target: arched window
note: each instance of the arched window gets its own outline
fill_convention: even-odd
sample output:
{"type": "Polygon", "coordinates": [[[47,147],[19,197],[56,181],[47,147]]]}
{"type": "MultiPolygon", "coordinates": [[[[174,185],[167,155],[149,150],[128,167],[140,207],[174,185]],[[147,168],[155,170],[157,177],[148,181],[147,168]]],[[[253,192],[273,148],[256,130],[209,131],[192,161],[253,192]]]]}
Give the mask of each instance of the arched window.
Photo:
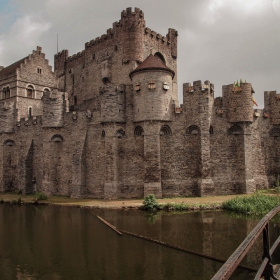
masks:
{"type": "Polygon", "coordinates": [[[172,132],[169,126],[168,125],[164,125],[161,127],[160,134],[161,135],[171,135],[172,133],[172,132]]]}
{"type": "Polygon", "coordinates": [[[125,136],[125,131],[123,129],[119,129],[116,133],[116,135],[119,139],[120,138],[125,136]]]}
{"type": "Polygon", "coordinates": [[[102,132],[101,136],[104,137],[105,137],[105,131],[103,129],[102,132]]]}
{"type": "Polygon", "coordinates": [[[137,126],[136,128],[135,126],[134,134],[135,136],[139,136],[143,135],[144,131],[142,127],[141,126],[137,126]]]}
{"type": "Polygon", "coordinates": [[[240,135],[244,134],[244,132],[242,128],[243,127],[239,127],[241,126],[235,124],[234,126],[233,124],[233,126],[229,128],[228,133],[230,135],[240,135]]]}
{"type": "Polygon", "coordinates": [[[53,137],[51,139],[52,142],[62,142],[64,140],[62,136],[57,134],[55,135],[53,135],[53,137]]]}
{"type": "Polygon", "coordinates": [[[34,97],[34,87],[32,85],[28,85],[26,89],[26,96],[30,98],[34,97]]]}
{"type": "Polygon", "coordinates": [[[5,146],[14,146],[15,144],[15,142],[14,141],[9,139],[10,140],[6,140],[3,144],[5,146]]]}
{"type": "Polygon", "coordinates": [[[209,134],[212,135],[214,134],[214,131],[212,126],[210,126],[209,130],[209,134]]]}
{"type": "Polygon", "coordinates": [[[10,87],[8,87],[10,86],[6,87],[5,98],[9,98],[10,96],[10,87]]]}
{"type": "Polygon", "coordinates": [[[48,88],[44,88],[43,93],[50,93],[50,89],[48,88]]]}
{"type": "Polygon", "coordinates": [[[32,116],[32,107],[28,107],[28,116],[32,116]]]}
{"type": "Polygon", "coordinates": [[[200,130],[198,126],[194,125],[191,125],[187,130],[187,134],[192,135],[196,135],[200,134],[200,130]]]}
{"type": "Polygon", "coordinates": [[[6,95],[6,88],[5,86],[2,90],[2,98],[4,99],[6,95]]]}
{"type": "Polygon", "coordinates": [[[153,55],[158,59],[163,63],[166,64],[164,57],[160,52],[157,52],[153,55]]]}

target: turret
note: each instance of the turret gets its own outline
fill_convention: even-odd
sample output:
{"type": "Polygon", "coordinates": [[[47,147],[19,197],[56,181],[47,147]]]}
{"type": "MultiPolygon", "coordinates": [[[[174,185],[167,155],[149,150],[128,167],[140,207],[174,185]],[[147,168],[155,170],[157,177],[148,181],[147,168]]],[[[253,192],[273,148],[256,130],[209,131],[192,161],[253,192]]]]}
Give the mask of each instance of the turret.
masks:
{"type": "Polygon", "coordinates": [[[167,36],[168,41],[171,43],[171,55],[173,58],[177,58],[177,40],[178,32],[174,29],[169,28],[167,36]]]}
{"type": "Polygon", "coordinates": [[[135,12],[132,12],[132,8],[128,8],[121,13],[121,18],[120,23],[122,27],[123,33],[123,41],[124,45],[123,56],[123,63],[129,63],[127,62],[132,61],[143,62],[143,40],[145,24],[144,18],[144,14],[139,8],[135,8],[135,12]]]}
{"type": "Polygon", "coordinates": [[[242,83],[241,81],[240,85],[236,85],[232,84],[225,86],[223,86],[223,101],[224,107],[227,112],[228,122],[253,122],[253,102],[252,95],[254,91],[250,83],[242,83]]]}
{"type": "Polygon", "coordinates": [[[275,125],[279,125],[280,123],[280,94],[276,94],[278,93],[275,91],[266,91],[264,94],[265,101],[264,106],[264,115],[265,117],[269,117],[270,123],[271,124],[275,125]]]}
{"type": "Polygon", "coordinates": [[[130,78],[132,79],[134,90],[134,121],[155,120],[172,120],[172,106],[173,102],[172,97],[172,80],[174,76],[174,72],[154,56],[151,53],[146,60],[138,66],[135,70],[130,73],[130,78]]]}
{"type": "Polygon", "coordinates": [[[190,125],[199,125],[197,126],[205,125],[205,131],[209,132],[210,122],[211,124],[210,118],[212,114],[212,107],[214,100],[214,86],[215,85],[206,80],[203,84],[200,80],[192,82],[194,84],[188,83],[183,84],[183,98],[184,110],[187,120],[190,125]]]}
{"type": "Polygon", "coordinates": [[[68,50],[62,50],[61,52],[57,53],[54,57],[54,69],[55,71],[58,76],[64,73],[65,63],[67,61],[68,57],[68,50]]]}

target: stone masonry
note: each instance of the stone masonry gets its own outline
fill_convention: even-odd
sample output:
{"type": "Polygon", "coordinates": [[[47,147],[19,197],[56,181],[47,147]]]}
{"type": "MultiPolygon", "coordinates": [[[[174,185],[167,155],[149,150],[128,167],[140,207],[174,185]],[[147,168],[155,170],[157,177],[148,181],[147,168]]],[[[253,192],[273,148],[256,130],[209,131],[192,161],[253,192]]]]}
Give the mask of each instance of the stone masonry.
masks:
{"type": "Polygon", "coordinates": [[[85,49],[70,57],[66,49],[54,56],[54,73],[40,46],[33,53],[9,66],[0,68],[0,150],[0,191],[22,191],[26,194],[41,191],[51,195],[112,199],[123,198],[141,198],[150,193],[160,197],[185,196],[198,196],[249,193],[272,186],[278,178],[280,171],[280,95],[275,92],[264,92],[265,105],[263,110],[254,110],[252,98],[254,91],[250,83],[242,82],[238,85],[223,85],[222,97],[214,98],[214,83],[197,81],[183,84],[183,105],[178,105],[177,68],[177,31],[170,28],[165,37],[146,27],[143,13],[139,8],[128,8],[121,13],[121,18],[103,35],[85,44],[85,49]]]}

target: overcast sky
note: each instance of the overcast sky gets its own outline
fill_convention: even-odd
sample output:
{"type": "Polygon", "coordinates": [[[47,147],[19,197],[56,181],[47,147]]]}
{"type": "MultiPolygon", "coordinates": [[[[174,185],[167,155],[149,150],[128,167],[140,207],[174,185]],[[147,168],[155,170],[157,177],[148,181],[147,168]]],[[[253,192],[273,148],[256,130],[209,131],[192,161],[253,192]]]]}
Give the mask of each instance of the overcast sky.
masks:
{"type": "Polygon", "coordinates": [[[252,84],[256,92],[255,99],[261,109],[263,105],[263,91],[280,90],[279,72],[280,62],[280,0],[163,0],[143,0],[139,1],[131,0],[101,0],[0,0],[0,65],[7,66],[29,54],[39,45],[43,47],[43,51],[53,66],[53,57],[57,50],[56,38],[59,33],[59,50],[68,49],[70,55],[83,50],[85,43],[105,33],[108,28],[112,27],[112,23],[120,19],[122,10],[128,7],[139,7],[144,13],[147,27],[163,35],[167,34],[168,28],[175,28],[178,32],[178,69],[179,95],[182,102],[182,83],[198,80],[209,80],[215,84],[215,96],[221,96],[222,86],[241,78],[252,84]]]}

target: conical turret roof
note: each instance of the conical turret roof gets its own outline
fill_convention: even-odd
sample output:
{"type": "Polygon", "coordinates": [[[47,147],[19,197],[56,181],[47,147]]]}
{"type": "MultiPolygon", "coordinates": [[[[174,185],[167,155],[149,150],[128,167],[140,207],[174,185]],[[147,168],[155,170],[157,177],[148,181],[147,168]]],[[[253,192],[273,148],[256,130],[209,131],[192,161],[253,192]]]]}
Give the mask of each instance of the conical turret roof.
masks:
{"type": "Polygon", "coordinates": [[[135,73],[147,70],[163,70],[168,72],[172,75],[172,79],[174,78],[175,72],[168,67],[160,60],[153,55],[151,53],[137,68],[130,73],[130,78],[132,78],[132,77],[135,73]]]}

